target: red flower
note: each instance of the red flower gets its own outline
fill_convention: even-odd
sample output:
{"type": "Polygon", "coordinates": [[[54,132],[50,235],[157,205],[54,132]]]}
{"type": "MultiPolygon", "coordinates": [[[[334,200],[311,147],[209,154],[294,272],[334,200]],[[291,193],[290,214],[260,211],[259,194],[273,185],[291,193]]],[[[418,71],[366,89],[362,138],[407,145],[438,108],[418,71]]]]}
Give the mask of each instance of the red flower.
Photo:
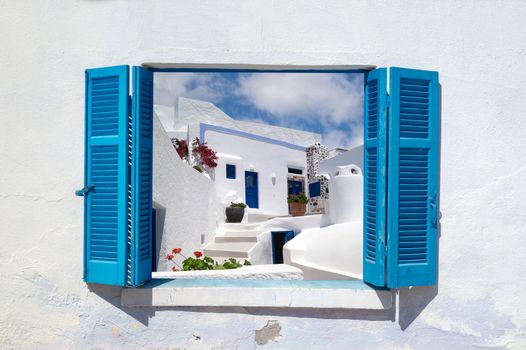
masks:
{"type": "Polygon", "coordinates": [[[174,265],[172,268],[172,271],[175,271],[173,272],[178,271],[176,267],[174,265]]]}
{"type": "Polygon", "coordinates": [[[181,253],[182,249],[183,248],[174,248],[172,251],[173,254],[177,254],[181,253]]]}
{"type": "Polygon", "coordinates": [[[195,251],[194,254],[197,258],[199,258],[203,256],[203,253],[199,251],[195,251]]]}
{"type": "Polygon", "coordinates": [[[167,261],[168,260],[172,260],[174,257],[174,255],[170,254],[166,256],[167,261]]]}

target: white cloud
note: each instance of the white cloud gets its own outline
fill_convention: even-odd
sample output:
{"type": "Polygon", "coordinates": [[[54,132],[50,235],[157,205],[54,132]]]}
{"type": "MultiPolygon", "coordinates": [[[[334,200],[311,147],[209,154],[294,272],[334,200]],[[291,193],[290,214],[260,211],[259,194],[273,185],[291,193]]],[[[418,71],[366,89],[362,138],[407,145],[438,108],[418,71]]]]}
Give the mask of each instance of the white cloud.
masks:
{"type": "Polygon", "coordinates": [[[222,79],[220,75],[213,73],[155,73],[154,80],[154,87],[155,91],[154,98],[154,103],[160,105],[173,106],[178,96],[192,98],[217,103],[223,99],[227,83],[226,79],[222,79]]]}
{"type": "Polygon", "coordinates": [[[335,73],[331,74],[325,73],[258,73],[256,74],[245,74],[240,77],[237,94],[244,97],[259,109],[267,111],[276,116],[284,116],[307,120],[313,116],[320,116],[326,121],[335,125],[351,121],[357,121],[362,118],[363,94],[363,76],[359,74],[353,75],[354,79],[350,80],[343,74],[335,73]]]}
{"type": "Polygon", "coordinates": [[[242,113],[232,116],[238,119],[295,128],[305,130],[313,130],[313,126],[323,125],[323,142],[330,147],[342,147],[347,148],[363,143],[363,74],[321,73],[261,73],[239,74],[237,81],[217,73],[156,73],[154,82],[155,86],[154,103],[173,107],[178,96],[198,99],[216,103],[223,102],[225,98],[235,97],[242,113]],[[243,106],[261,111],[254,116],[248,111],[243,112],[243,106]]]}
{"type": "Polygon", "coordinates": [[[363,75],[359,74],[352,75],[352,79],[348,79],[349,75],[338,73],[260,73],[256,74],[244,74],[240,77],[237,93],[260,110],[264,111],[275,117],[277,122],[282,125],[290,126],[313,123],[312,118],[318,118],[325,130],[323,137],[324,142],[330,147],[342,147],[347,148],[358,145],[363,142],[363,75]]]}
{"type": "Polygon", "coordinates": [[[356,123],[351,125],[349,133],[349,131],[336,128],[329,128],[323,133],[322,138],[323,142],[329,149],[334,148],[342,148],[349,149],[364,143],[363,142],[363,123],[356,123]]]}

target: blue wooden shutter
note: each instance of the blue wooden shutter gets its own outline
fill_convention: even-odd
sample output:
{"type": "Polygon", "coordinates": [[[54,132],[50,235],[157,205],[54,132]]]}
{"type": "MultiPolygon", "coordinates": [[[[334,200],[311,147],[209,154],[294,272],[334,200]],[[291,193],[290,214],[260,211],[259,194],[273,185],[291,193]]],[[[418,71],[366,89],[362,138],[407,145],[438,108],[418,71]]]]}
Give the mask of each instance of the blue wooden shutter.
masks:
{"type": "Polygon", "coordinates": [[[437,239],[439,148],[439,88],[437,72],[425,71],[397,68],[390,68],[390,101],[388,147],[388,191],[387,238],[388,244],[387,287],[392,288],[407,286],[432,285],[436,283],[437,271],[437,239]]]}
{"type": "Polygon", "coordinates": [[[367,73],[364,95],[364,210],[363,267],[364,281],[377,286],[385,286],[385,247],[386,215],[386,167],[387,155],[386,151],[387,145],[387,115],[386,68],[380,68],[367,73]]]}
{"type": "Polygon", "coordinates": [[[152,269],[152,225],[152,177],[153,167],[152,163],[153,143],[153,72],[141,67],[133,67],[133,93],[132,124],[131,158],[132,180],[130,185],[131,203],[130,212],[131,228],[131,280],[129,284],[139,285],[151,279],[152,269]]]}
{"type": "Polygon", "coordinates": [[[86,282],[116,285],[126,285],[127,207],[128,168],[127,156],[128,136],[128,125],[129,69],[127,65],[86,70],[85,181],[85,200],[84,267],[84,277],[86,282]]]}

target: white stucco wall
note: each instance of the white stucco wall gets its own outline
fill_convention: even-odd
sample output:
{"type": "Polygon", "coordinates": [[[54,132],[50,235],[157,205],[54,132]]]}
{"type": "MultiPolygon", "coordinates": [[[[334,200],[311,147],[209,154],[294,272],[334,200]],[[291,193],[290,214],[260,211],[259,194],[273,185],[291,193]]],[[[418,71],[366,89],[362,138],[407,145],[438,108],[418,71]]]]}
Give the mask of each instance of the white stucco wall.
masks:
{"type": "Polygon", "coordinates": [[[215,181],[217,194],[226,205],[231,201],[239,200],[246,203],[245,198],[245,171],[253,171],[258,173],[259,208],[255,212],[266,214],[288,215],[287,190],[288,165],[300,168],[306,169],[306,151],[290,148],[280,145],[213,130],[206,130],[204,139],[211,148],[219,153],[218,160],[218,165],[215,169],[215,181]],[[236,165],[236,179],[226,179],[226,164],[236,165]]]}
{"type": "Polygon", "coordinates": [[[255,122],[240,120],[234,118],[242,116],[230,116],[212,103],[188,98],[179,97],[175,108],[174,123],[172,128],[169,127],[169,123],[163,123],[171,135],[171,130],[189,130],[189,140],[200,136],[200,127],[201,123],[222,126],[231,129],[241,131],[287,142],[305,147],[321,142],[321,134],[317,133],[272,125],[259,122],[255,122]]]}
{"type": "MultiPolygon", "coordinates": [[[[203,243],[207,243],[214,236],[218,221],[222,220],[222,209],[213,182],[194,169],[180,158],[177,154],[159,119],[155,117],[154,122],[153,179],[153,198],[156,211],[156,233],[157,271],[163,271],[170,270],[173,265],[164,258],[175,247],[181,247],[185,255],[191,255],[194,251],[202,249],[203,243]]],[[[180,264],[181,257],[177,256],[176,261],[180,264]]]]}
{"type": "Polygon", "coordinates": [[[319,170],[319,174],[327,174],[332,177],[334,175],[337,166],[343,166],[347,165],[354,164],[361,168],[363,172],[363,145],[359,145],[345,152],[339,154],[333,157],[327,159],[320,162],[319,170]]]}
{"type": "Polygon", "coordinates": [[[525,270],[526,154],[526,99],[525,30],[526,4],[522,1],[354,1],[225,1],[207,2],[185,1],[128,2],[122,1],[4,1],[0,1],[0,65],[2,72],[0,83],[0,233],[0,278],[3,282],[0,297],[0,342],[2,349],[119,348],[253,349],[268,341],[264,349],[386,348],[413,349],[525,348],[525,299],[526,279],[525,270]],[[439,70],[442,89],[441,212],[439,287],[404,289],[399,292],[396,310],[368,312],[361,310],[347,311],[232,308],[226,309],[121,309],[119,289],[82,283],[82,201],[72,193],[83,184],[83,156],[84,68],[130,63],[148,62],[293,64],[312,65],[371,64],[439,70]],[[277,329],[277,335],[259,330],[277,329]]]}

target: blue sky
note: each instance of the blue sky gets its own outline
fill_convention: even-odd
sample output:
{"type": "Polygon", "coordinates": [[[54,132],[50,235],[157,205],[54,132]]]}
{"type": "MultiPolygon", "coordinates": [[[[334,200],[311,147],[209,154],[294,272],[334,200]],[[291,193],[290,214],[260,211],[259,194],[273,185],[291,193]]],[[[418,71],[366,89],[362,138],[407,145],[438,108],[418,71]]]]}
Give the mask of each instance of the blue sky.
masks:
{"type": "Polygon", "coordinates": [[[155,104],[173,106],[179,96],[212,102],[232,118],[322,133],[323,143],[331,148],[336,147],[349,148],[363,143],[363,74],[355,73],[227,73],[155,73],[155,104]]]}

